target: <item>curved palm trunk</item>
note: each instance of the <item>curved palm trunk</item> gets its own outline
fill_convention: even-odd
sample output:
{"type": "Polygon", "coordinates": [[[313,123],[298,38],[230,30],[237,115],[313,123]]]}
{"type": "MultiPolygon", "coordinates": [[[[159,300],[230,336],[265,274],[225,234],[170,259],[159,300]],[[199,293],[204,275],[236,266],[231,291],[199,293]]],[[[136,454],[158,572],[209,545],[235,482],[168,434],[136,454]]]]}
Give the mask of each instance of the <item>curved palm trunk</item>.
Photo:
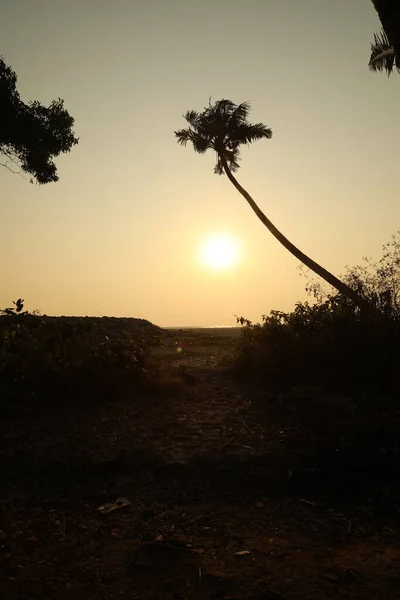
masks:
{"type": "Polygon", "coordinates": [[[233,185],[246,200],[260,220],[267,228],[270,232],[286,249],[300,261],[329,284],[351,300],[364,311],[372,317],[380,316],[380,312],[366,300],[358,294],[347,285],[306,255],[287,239],[264,214],[250,195],[238,182],[230,170],[224,158],[221,157],[225,173],[233,185]]]}

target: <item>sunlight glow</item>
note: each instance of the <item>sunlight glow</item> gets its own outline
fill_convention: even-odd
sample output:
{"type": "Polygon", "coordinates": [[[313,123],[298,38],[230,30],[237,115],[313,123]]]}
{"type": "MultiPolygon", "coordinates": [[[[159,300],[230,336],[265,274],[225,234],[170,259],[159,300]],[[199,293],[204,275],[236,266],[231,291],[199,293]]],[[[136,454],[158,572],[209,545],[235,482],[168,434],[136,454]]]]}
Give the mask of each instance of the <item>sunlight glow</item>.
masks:
{"type": "Polygon", "coordinates": [[[224,234],[216,234],[206,239],[203,243],[200,249],[200,259],[203,264],[215,270],[222,270],[229,269],[237,265],[240,255],[238,242],[231,236],[224,234]]]}

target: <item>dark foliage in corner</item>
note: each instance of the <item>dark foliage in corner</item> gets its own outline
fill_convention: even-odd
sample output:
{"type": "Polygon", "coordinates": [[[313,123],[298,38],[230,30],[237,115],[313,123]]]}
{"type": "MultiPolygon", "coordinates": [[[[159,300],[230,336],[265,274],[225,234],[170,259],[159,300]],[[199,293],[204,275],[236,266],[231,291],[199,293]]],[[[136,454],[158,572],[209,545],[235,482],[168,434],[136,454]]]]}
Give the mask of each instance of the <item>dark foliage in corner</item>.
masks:
{"type": "Polygon", "coordinates": [[[371,0],[378,15],[382,26],[382,31],[378,34],[374,34],[374,41],[371,45],[371,53],[369,65],[370,69],[376,71],[386,71],[389,76],[395,68],[399,71],[400,67],[400,0],[371,0]]]}
{"type": "Polygon", "coordinates": [[[63,100],[59,99],[52,102],[46,107],[36,100],[25,104],[21,99],[16,87],[17,77],[14,71],[7,65],[0,56],[0,153],[4,158],[3,166],[14,172],[22,171],[28,174],[40,184],[58,181],[57,169],[53,159],[61,154],[69,152],[78,141],[72,129],[74,120],[64,107],[63,100]]]}

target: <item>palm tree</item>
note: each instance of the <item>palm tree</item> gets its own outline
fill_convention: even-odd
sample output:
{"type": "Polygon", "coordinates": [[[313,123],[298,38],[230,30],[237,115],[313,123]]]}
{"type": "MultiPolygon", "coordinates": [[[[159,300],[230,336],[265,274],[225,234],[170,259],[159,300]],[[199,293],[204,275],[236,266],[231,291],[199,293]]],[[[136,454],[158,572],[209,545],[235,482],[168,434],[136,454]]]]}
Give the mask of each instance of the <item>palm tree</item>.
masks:
{"type": "MultiPolygon", "coordinates": [[[[400,0],[372,0],[372,2],[381,22],[385,39],[385,40],[392,49],[394,63],[398,66],[400,66],[400,0]]],[[[393,68],[393,64],[392,67],[388,73],[389,75],[393,68]]]]}
{"type": "Polygon", "coordinates": [[[373,71],[386,71],[389,77],[395,68],[400,73],[400,63],[397,63],[394,49],[389,40],[384,30],[383,30],[378,34],[374,34],[374,41],[371,45],[371,52],[369,64],[369,68],[373,71]]]}
{"type": "Polygon", "coordinates": [[[372,316],[377,316],[377,310],[364,298],[339,279],[306,255],[285,237],[266,216],[246,190],[239,183],[232,173],[239,169],[239,149],[241,145],[248,144],[263,139],[271,139],[273,131],[262,123],[250,124],[247,119],[251,105],[247,101],[236,106],[232,101],[223,99],[212,104],[210,99],[209,105],[200,113],[193,110],[187,112],[184,117],[190,127],[174,132],[178,142],[185,147],[187,142],[191,142],[195,151],[203,155],[209,148],[216,152],[217,161],[214,168],[214,172],[220,175],[225,174],[237,190],[245,199],[260,220],[280,243],[301,262],[341,293],[350,299],[362,310],[372,316]]]}

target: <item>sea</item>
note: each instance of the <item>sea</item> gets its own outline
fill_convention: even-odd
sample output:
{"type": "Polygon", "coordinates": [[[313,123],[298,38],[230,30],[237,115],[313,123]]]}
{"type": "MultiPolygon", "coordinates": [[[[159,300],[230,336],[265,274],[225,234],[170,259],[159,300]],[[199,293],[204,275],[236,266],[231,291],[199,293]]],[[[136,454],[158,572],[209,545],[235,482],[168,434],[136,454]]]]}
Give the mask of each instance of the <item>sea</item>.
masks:
{"type": "Polygon", "coordinates": [[[178,330],[183,329],[181,330],[194,329],[203,329],[201,330],[208,329],[238,329],[242,327],[241,325],[217,325],[211,326],[191,325],[186,325],[182,326],[173,326],[163,327],[163,329],[172,330],[178,330]]]}

